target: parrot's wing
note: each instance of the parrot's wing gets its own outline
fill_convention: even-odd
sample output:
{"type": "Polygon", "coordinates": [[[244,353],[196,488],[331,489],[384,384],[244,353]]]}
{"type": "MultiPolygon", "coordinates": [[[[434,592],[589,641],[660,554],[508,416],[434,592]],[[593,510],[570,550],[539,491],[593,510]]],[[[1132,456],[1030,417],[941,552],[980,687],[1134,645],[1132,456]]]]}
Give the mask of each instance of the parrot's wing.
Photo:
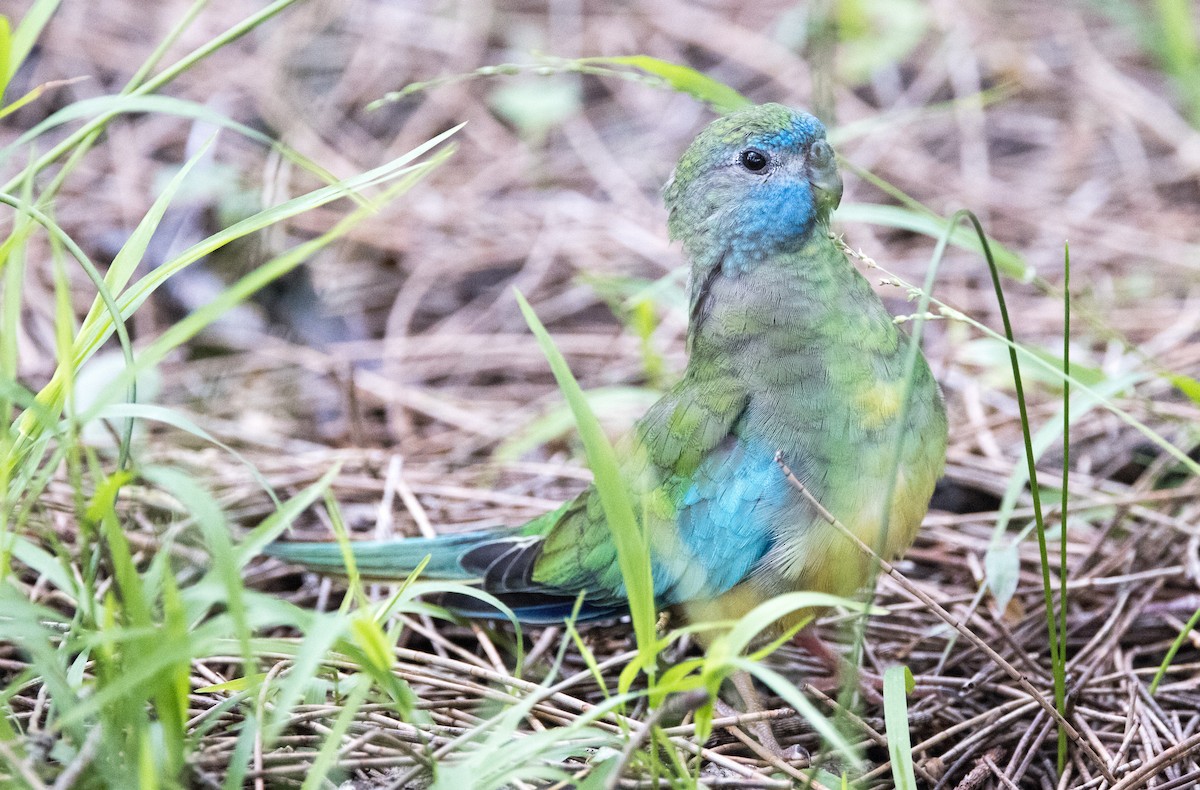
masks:
{"type": "MultiPolygon", "coordinates": [[[[660,607],[721,594],[743,580],[770,548],[771,535],[760,499],[774,497],[783,478],[773,461],[773,451],[750,446],[738,436],[738,427],[750,399],[742,386],[730,376],[687,377],[650,409],[638,425],[637,441],[627,460],[627,480],[649,533],[656,600],[660,607]]],[[[590,488],[564,513],[539,547],[528,581],[558,590],[587,590],[587,600],[619,608],[626,593],[598,495],[590,488]]]]}

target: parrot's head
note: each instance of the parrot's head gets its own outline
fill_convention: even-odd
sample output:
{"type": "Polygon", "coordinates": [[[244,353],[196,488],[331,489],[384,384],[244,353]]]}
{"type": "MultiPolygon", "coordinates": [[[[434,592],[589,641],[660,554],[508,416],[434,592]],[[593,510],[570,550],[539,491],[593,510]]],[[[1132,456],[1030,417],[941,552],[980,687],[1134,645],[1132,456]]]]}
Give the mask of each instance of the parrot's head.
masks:
{"type": "Polygon", "coordinates": [[[672,238],[681,240],[697,268],[719,267],[727,272],[745,269],[770,256],[799,249],[814,230],[822,231],[842,195],[842,181],[823,124],[812,115],[777,104],[765,104],[741,110],[719,118],[702,131],[683,154],[664,190],[672,238]]]}

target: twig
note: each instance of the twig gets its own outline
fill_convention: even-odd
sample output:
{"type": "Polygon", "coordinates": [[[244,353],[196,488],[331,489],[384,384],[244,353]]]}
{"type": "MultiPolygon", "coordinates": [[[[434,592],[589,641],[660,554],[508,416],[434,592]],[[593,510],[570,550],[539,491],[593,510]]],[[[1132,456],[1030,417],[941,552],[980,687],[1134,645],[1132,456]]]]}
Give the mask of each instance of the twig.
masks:
{"type": "Polygon", "coordinates": [[[1004,750],[997,745],[980,757],[975,767],[955,786],[954,790],[976,790],[980,787],[991,772],[996,760],[1002,756],[1004,750]]]}
{"type": "Polygon", "coordinates": [[[1192,736],[1164,750],[1156,755],[1154,759],[1145,763],[1137,770],[1127,775],[1119,782],[1113,785],[1112,790],[1133,790],[1144,786],[1145,780],[1178,761],[1183,759],[1195,752],[1200,752],[1200,733],[1194,733],[1192,736]]]}

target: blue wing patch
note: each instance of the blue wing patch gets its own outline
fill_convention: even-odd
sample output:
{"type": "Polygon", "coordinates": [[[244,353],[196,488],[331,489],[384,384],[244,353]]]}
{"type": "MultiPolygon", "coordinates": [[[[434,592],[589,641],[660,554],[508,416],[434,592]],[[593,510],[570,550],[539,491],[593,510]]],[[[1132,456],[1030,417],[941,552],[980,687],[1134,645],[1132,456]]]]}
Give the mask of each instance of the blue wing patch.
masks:
{"type": "Polygon", "coordinates": [[[770,526],[788,496],[786,482],[774,459],[774,451],[731,435],[697,467],[690,485],[679,500],[676,528],[673,536],[651,536],[655,546],[653,572],[659,605],[670,605],[696,599],[716,597],[743,581],[771,548],[775,536],[770,526]]]}

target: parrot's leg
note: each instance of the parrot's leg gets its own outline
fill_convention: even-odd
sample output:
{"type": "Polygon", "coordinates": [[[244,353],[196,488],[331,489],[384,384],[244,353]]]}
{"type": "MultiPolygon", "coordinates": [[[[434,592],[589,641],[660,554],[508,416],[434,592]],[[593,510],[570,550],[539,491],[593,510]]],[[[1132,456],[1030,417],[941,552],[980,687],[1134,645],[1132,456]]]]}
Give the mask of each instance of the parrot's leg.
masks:
{"type": "Polygon", "coordinates": [[[832,649],[813,629],[805,627],[793,637],[793,644],[802,649],[831,672],[831,677],[823,681],[811,682],[814,687],[824,691],[835,691],[842,686],[843,680],[848,677],[855,677],[860,691],[865,699],[876,704],[882,704],[882,680],[879,676],[852,665],[850,661],[832,649]]]}
{"type": "MultiPolygon", "coordinates": [[[[743,713],[760,713],[766,709],[754,685],[753,677],[747,671],[739,671],[731,675],[731,681],[742,701],[743,713]]],[[[748,723],[748,728],[758,739],[761,744],[774,755],[786,759],[786,754],[776,738],[769,720],[762,719],[748,723]]]]}
{"type": "Polygon", "coordinates": [[[834,675],[835,679],[841,677],[849,667],[849,661],[835,651],[810,627],[804,627],[792,639],[793,644],[806,652],[834,675]]]}

